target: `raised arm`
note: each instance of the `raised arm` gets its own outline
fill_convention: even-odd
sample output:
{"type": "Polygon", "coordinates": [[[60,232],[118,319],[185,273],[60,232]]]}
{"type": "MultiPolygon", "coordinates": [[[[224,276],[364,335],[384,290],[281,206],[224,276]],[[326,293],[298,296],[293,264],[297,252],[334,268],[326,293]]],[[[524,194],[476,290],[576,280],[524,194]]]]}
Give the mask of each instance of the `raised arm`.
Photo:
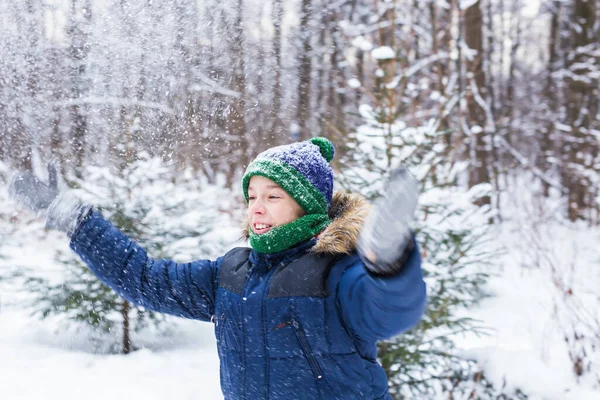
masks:
{"type": "Polygon", "coordinates": [[[122,297],[133,303],[151,310],[192,319],[209,320],[214,313],[215,289],[218,266],[218,261],[201,260],[190,263],[179,264],[169,260],[157,260],[149,258],[146,251],[126,236],[96,212],[92,212],[79,226],[73,235],[70,246],[98,277],[122,297]]]}
{"type": "Polygon", "coordinates": [[[358,251],[362,262],[355,263],[342,275],[337,288],[338,298],[344,320],[347,326],[362,339],[384,339],[400,333],[416,325],[423,314],[426,303],[426,288],[422,277],[420,252],[410,228],[418,198],[418,184],[415,178],[403,169],[393,171],[384,189],[383,195],[376,203],[365,223],[358,240],[358,251]]]}
{"type": "Polygon", "coordinates": [[[18,172],[13,175],[9,188],[10,195],[16,201],[45,219],[47,228],[65,232],[72,239],[71,247],[97,276],[124,298],[134,303],[155,311],[196,319],[209,320],[214,311],[215,281],[220,260],[213,262],[205,260],[184,264],[179,264],[166,260],[154,260],[148,257],[146,251],[128,238],[88,205],[84,204],[67,190],[59,191],[57,183],[57,173],[54,166],[48,165],[48,181],[43,181],[30,172],[18,172]]]}

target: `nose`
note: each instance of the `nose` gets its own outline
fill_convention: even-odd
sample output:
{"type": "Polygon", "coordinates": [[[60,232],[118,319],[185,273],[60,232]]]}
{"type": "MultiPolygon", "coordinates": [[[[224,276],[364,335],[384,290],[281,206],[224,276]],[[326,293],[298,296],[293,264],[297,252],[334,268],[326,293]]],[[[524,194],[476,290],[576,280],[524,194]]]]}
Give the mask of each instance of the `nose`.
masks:
{"type": "Polygon", "coordinates": [[[257,199],[249,206],[252,214],[264,214],[266,211],[265,207],[262,201],[258,199],[257,199]]]}

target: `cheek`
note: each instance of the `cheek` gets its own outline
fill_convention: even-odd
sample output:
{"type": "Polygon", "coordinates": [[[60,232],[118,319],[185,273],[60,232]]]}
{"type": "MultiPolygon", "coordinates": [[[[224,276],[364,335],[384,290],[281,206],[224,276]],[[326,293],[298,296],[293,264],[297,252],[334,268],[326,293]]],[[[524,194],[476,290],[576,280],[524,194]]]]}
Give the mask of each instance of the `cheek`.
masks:
{"type": "Polygon", "coordinates": [[[270,217],[276,226],[277,225],[282,225],[288,222],[288,216],[285,209],[281,207],[275,206],[274,207],[270,207],[268,212],[270,217]]]}
{"type": "Polygon", "coordinates": [[[282,219],[286,219],[284,223],[288,223],[296,220],[304,215],[304,214],[303,210],[294,204],[292,205],[288,205],[281,213],[282,219]]]}
{"type": "Polygon", "coordinates": [[[302,217],[306,214],[302,208],[296,203],[294,203],[293,208],[293,213],[294,219],[298,219],[302,217]]]}

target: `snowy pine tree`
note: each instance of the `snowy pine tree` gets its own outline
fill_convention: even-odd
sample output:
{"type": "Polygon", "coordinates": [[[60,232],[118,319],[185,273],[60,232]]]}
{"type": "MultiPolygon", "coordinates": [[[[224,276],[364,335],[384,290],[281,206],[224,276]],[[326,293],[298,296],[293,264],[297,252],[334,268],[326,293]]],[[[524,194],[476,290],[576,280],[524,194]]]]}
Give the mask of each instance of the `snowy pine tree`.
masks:
{"type": "MultiPolygon", "coordinates": [[[[464,316],[464,311],[484,297],[483,286],[494,267],[494,259],[501,250],[493,242],[491,221],[492,211],[489,205],[477,206],[477,200],[490,195],[491,186],[486,184],[476,185],[468,191],[463,183],[467,174],[468,163],[457,161],[456,150],[443,142],[447,132],[439,132],[436,122],[416,128],[408,127],[393,110],[389,96],[395,96],[395,91],[383,91],[378,98],[380,102],[374,106],[362,105],[359,111],[365,123],[352,134],[347,144],[350,151],[341,162],[344,173],[339,179],[342,186],[353,191],[357,191],[372,199],[377,197],[388,174],[392,169],[401,166],[408,168],[420,181],[422,190],[415,229],[423,257],[423,267],[428,289],[428,306],[425,316],[419,325],[407,333],[380,343],[379,358],[388,375],[390,391],[394,399],[438,397],[492,399],[507,398],[502,388],[495,388],[487,381],[476,363],[459,355],[456,350],[455,338],[466,333],[485,334],[485,328],[476,321],[464,316]]],[[[511,393],[512,398],[526,398],[521,393],[511,393]]]]}
{"type": "MultiPolygon", "coordinates": [[[[227,208],[228,192],[218,187],[205,185],[188,170],[176,178],[170,169],[159,160],[141,152],[137,160],[125,166],[121,173],[115,174],[105,167],[88,167],[82,181],[78,181],[79,189],[74,190],[82,200],[96,207],[122,231],[148,251],[152,258],[168,258],[178,261],[189,261],[195,258],[210,258],[222,253],[225,245],[218,236],[209,235],[216,227],[219,206],[227,208]]],[[[129,304],[96,278],[73,252],[57,251],[56,260],[67,267],[67,276],[52,283],[47,277],[39,276],[31,277],[28,283],[39,295],[35,303],[35,313],[44,318],[52,315],[87,324],[101,331],[120,330],[123,336],[120,352],[127,353],[131,350],[131,331],[136,331],[150,326],[159,330],[164,326],[164,316],[129,304]]]]}

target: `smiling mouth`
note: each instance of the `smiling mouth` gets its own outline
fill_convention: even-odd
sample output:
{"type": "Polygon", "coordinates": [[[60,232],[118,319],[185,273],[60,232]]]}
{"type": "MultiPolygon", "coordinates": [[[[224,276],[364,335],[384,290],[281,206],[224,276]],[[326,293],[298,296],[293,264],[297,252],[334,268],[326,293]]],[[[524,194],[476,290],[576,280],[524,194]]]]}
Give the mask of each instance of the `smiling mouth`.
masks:
{"type": "Polygon", "coordinates": [[[268,232],[273,226],[268,224],[260,223],[256,223],[252,225],[253,230],[255,234],[262,234],[268,232]]]}

